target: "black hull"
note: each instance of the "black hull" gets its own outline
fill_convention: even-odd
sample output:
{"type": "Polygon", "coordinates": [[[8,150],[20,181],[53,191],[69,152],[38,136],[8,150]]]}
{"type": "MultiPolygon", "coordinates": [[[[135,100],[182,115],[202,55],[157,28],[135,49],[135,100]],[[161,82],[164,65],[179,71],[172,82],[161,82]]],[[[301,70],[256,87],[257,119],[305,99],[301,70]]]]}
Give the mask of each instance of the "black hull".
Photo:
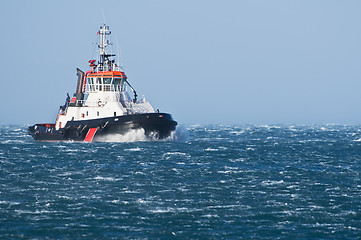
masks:
{"type": "Polygon", "coordinates": [[[73,121],[68,121],[64,128],[56,130],[53,125],[47,124],[37,124],[29,127],[28,130],[29,134],[37,141],[83,141],[97,141],[97,139],[113,134],[124,134],[130,130],[137,129],[144,129],[145,135],[154,137],[159,139],[163,139],[169,136],[176,128],[177,122],[173,120],[170,114],[162,113],[150,113],[146,114],[140,114],[128,115],[113,117],[89,120],[73,121]],[[89,136],[93,130],[96,130],[94,136],[89,136]]]}

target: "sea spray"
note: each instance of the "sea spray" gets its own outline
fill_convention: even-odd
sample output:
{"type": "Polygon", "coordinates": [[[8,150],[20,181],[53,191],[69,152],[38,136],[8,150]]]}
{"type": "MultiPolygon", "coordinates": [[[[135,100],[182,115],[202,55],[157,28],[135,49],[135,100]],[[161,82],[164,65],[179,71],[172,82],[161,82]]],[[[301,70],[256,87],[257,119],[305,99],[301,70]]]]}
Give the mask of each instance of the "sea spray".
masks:
{"type": "Polygon", "coordinates": [[[95,141],[100,142],[132,142],[147,141],[147,137],[145,134],[145,133],[144,129],[140,128],[142,129],[133,129],[128,131],[124,134],[109,134],[105,136],[99,137],[96,138],[95,141]]]}
{"type": "Polygon", "coordinates": [[[170,135],[167,138],[160,140],[157,137],[157,133],[155,132],[148,135],[146,135],[144,129],[140,128],[141,129],[133,129],[128,131],[124,134],[110,134],[106,136],[97,137],[95,140],[97,142],[141,142],[154,141],[177,142],[187,142],[189,139],[189,131],[183,126],[178,126],[175,131],[172,131],[170,135]]]}
{"type": "Polygon", "coordinates": [[[175,131],[171,132],[171,135],[165,139],[166,141],[179,142],[188,142],[189,140],[189,132],[187,128],[183,126],[178,126],[175,131]]]}

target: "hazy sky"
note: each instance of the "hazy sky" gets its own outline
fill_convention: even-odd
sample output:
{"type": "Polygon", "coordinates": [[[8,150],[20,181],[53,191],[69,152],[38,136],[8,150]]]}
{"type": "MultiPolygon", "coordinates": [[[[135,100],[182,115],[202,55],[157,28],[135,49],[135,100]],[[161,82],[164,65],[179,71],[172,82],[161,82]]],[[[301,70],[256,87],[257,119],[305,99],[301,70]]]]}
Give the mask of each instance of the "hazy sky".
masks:
{"type": "Polygon", "coordinates": [[[88,61],[96,56],[95,42],[100,24],[104,22],[111,27],[114,52],[117,41],[121,51],[121,57],[128,79],[140,95],[145,95],[155,108],[168,112],[181,124],[204,123],[237,124],[275,124],[280,123],[301,124],[324,123],[361,124],[361,1],[344,0],[334,1],[327,0],[277,1],[262,0],[214,1],[166,1],[14,1],[3,1],[0,11],[1,32],[0,45],[2,69],[0,103],[0,124],[30,124],[55,121],[59,106],[63,104],[67,93],[73,94],[76,87],[76,67],[88,71],[88,61]]]}

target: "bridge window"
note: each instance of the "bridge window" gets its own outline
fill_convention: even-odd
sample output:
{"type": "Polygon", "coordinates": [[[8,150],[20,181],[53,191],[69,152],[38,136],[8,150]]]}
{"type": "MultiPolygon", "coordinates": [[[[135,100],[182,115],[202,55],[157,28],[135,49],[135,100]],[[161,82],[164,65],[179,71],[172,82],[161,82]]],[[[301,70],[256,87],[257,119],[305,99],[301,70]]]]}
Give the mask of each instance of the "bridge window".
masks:
{"type": "Polygon", "coordinates": [[[120,78],[114,78],[113,83],[115,92],[116,91],[120,91],[121,87],[121,83],[122,79],[120,78]]]}
{"type": "Polygon", "coordinates": [[[110,77],[102,78],[96,78],[88,77],[86,81],[86,91],[90,92],[99,91],[114,91],[118,92],[121,91],[125,91],[126,89],[125,79],[123,78],[114,78],[114,79],[110,77]]]}
{"type": "Polygon", "coordinates": [[[96,90],[102,91],[102,83],[101,78],[97,78],[97,80],[96,84],[97,82],[96,86],[96,90]]]}
{"type": "Polygon", "coordinates": [[[87,78],[87,90],[90,91],[95,91],[95,88],[93,78],[87,78]]]}
{"type": "Polygon", "coordinates": [[[111,84],[111,78],[103,78],[103,83],[106,84],[111,84]]]}
{"type": "Polygon", "coordinates": [[[121,91],[126,91],[126,88],[125,79],[121,79],[121,91]]]}
{"type": "Polygon", "coordinates": [[[105,91],[111,91],[111,82],[112,78],[103,78],[104,90],[105,91]]]}

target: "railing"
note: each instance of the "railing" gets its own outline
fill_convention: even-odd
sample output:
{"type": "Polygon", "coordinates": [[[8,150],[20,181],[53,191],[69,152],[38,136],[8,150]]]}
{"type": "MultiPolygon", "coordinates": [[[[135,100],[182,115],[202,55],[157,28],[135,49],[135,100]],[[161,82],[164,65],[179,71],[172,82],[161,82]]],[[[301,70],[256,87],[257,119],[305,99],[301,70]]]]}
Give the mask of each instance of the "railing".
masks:
{"type": "Polygon", "coordinates": [[[106,91],[119,92],[121,91],[121,87],[120,85],[108,84],[87,84],[85,90],[85,92],[91,92],[106,91]]]}
{"type": "Polygon", "coordinates": [[[122,71],[122,68],[113,63],[114,64],[108,65],[105,64],[101,65],[96,65],[98,66],[94,69],[96,72],[109,71],[122,71]]]}

